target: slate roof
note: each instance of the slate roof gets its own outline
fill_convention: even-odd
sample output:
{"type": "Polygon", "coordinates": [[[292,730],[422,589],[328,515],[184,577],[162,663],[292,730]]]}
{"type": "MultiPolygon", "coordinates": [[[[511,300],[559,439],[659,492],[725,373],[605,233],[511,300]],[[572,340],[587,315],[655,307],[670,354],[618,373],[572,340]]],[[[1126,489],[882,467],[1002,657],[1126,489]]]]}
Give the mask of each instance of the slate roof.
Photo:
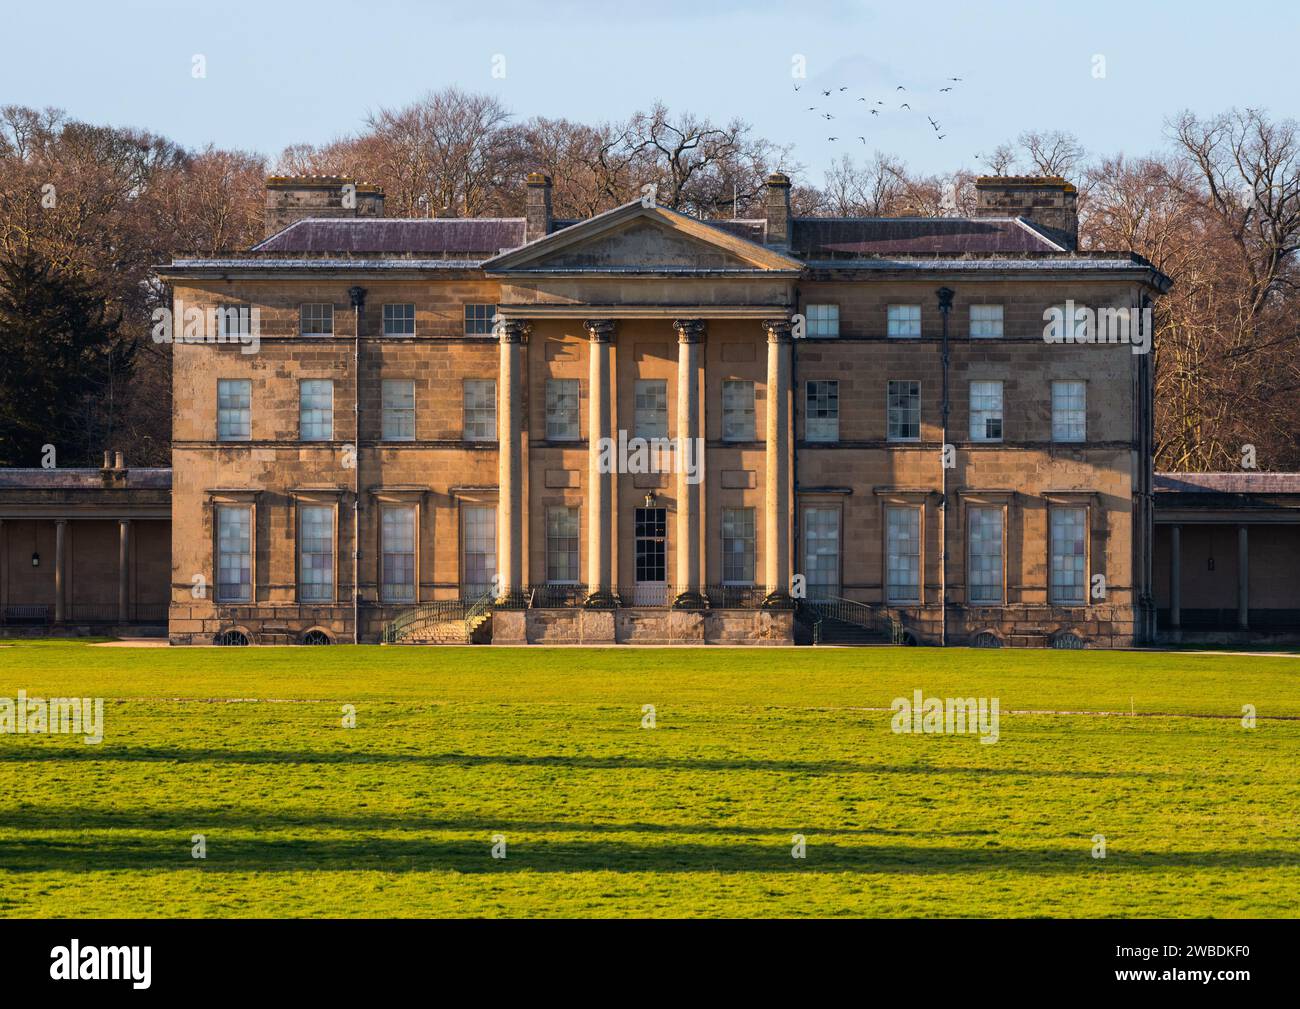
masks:
{"type": "Polygon", "coordinates": [[[357,254],[408,253],[428,255],[454,255],[461,259],[484,259],[524,244],[525,218],[449,218],[427,219],[349,218],[310,218],[298,221],[253,247],[251,251],[261,253],[312,253],[357,254]]]}
{"type": "Polygon", "coordinates": [[[1300,494],[1300,473],[1264,472],[1229,472],[1225,473],[1155,473],[1154,489],[1158,494],[1300,494]]]}
{"type": "MultiPolygon", "coordinates": [[[[791,254],[799,258],[820,261],[891,255],[959,256],[971,253],[1060,253],[1064,249],[1031,222],[1015,218],[794,218],[791,254]]],[[[312,218],[301,220],[254,246],[251,251],[260,254],[330,253],[342,256],[388,254],[457,258],[462,260],[487,259],[525,244],[525,218],[440,218],[434,219],[312,218]]],[[[765,241],[766,221],[758,218],[701,222],[720,231],[761,245],[765,241]]],[[[557,219],[552,230],[559,231],[582,222],[557,219]]]]}
{"type": "MultiPolygon", "coordinates": [[[[54,469],[28,468],[0,468],[0,489],[42,490],[46,489],[89,490],[103,490],[107,486],[101,468],[58,468],[54,469]]],[[[172,485],[172,468],[130,468],[126,470],[126,489],[170,489],[172,485]]]]}
{"type": "Polygon", "coordinates": [[[801,259],[826,260],[884,255],[925,254],[958,256],[970,253],[1039,253],[1062,252],[1063,248],[1029,222],[1016,218],[794,218],[792,230],[791,253],[801,259]]]}

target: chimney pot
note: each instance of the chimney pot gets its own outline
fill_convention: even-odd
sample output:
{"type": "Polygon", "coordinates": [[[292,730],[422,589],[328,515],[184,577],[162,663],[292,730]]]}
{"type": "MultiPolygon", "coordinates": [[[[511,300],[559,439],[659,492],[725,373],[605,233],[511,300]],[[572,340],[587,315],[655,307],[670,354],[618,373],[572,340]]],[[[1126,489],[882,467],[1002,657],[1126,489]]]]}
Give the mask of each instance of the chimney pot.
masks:
{"type": "Polygon", "coordinates": [[[546,236],[552,229],[553,224],[552,211],[552,178],[543,172],[532,172],[526,176],[526,225],[525,242],[532,242],[546,236]]]}
{"type": "Polygon", "coordinates": [[[792,222],[790,196],[791,184],[789,177],[782,172],[774,172],[768,176],[766,183],[767,191],[765,205],[765,214],[767,222],[765,241],[767,245],[783,250],[790,249],[792,234],[792,222]]]}
{"type": "Polygon", "coordinates": [[[976,217],[1024,217],[1048,233],[1050,238],[1071,252],[1078,249],[1077,189],[1061,176],[984,176],[976,179],[976,217]]]}
{"type": "Polygon", "coordinates": [[[308,218],[342,218],[365,217],[382,218],[384,214],[384,193],[382,187],[356,182],[347,176],[270,176],[266,183],[265,236],[270,237],[297,221],[308,218]]]}

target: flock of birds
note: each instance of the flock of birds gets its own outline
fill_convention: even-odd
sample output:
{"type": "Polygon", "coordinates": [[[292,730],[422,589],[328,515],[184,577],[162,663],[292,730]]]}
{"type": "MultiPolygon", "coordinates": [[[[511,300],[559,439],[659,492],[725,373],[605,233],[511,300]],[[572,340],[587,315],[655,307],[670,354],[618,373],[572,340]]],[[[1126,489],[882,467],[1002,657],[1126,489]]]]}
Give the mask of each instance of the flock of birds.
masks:
{"type": "MultiPolygon", "coordinates": [[[[927,114],[927,119],[937,139],[941,141],[947,137],[942,131],[942,125],[927,114]]],[[[821,96],[830,97],[850,90],[846,85],[835,89],[821,89],[821,96]]],[[[873,106],[869,108],[870,115],[877,116],[882,115],[882,109],[875,106],[885,107],[885,100],[876,99],[873,106]]],[[[948,86],[938,88],[940,94],[954,91],[954,84],[962,81],[961,77],[950,77],[948,86]]],[[[903,101],[896,111],[912,111],[911,103],[903,101]]],[[[835,114],[823,111],[820,116],[827,121],[836,119],[835,114]]],[[[899,84],[895,89],[895,98],[898,92],[907,92],[907,88],[899,84]]],[[[866,137],[860,135],[856,138],[865,145],[867,141],[866,137]]],[[[839,140],[839,136],[829,136],[827,141],[834,142],[839,140]]],[[[870,102],[868,97],[858,97],[857,102],[870,102]]],[[[819,106],[809,106],[806,111],[819,111],[819,106]]],[[[797,92],[801,91],[801,85],[795,84],[793,89],[797,92]]]]}

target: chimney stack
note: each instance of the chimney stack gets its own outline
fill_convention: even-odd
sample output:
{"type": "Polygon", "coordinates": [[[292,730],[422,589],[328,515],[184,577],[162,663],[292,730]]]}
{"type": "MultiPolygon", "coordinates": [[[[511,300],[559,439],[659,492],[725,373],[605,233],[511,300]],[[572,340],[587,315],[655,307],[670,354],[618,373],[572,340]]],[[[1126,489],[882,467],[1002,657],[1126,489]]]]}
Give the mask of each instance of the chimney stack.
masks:
{"type": "Polygon", "coordinates": [[[309,218],[346,218],[357,217],[380,218],[384,217],[384,193],[380,186],[356,183],[350,178],[342,176],[271,176],[266,182],[265,237],[269,237],[299,220],[309,218]]]}
{"type": "Polygon", "coordinates": [[[1078,249],[1077,189],[1060,176],[985,176],[976,179],[976,217],[1022,217],[1028,219],[1048,233],[1051,238],[1071,252],[1078,249]]]}
{"type": "Polygon", "coordinates": [[[529,243],[546,236],[552,229],[552,178],[542,172],[533,172],[526,177],[526,226],[525,241],[529,243]]]}
{"type": "Polygon", "coordinates": [[[790,196],[791,182],[786,174],[778,172],[769,175],[766,184],[765,214],[767,223],[765,240],[767,245],[782,250],[789,251],[792,237],[792,222],[790,196]]]}

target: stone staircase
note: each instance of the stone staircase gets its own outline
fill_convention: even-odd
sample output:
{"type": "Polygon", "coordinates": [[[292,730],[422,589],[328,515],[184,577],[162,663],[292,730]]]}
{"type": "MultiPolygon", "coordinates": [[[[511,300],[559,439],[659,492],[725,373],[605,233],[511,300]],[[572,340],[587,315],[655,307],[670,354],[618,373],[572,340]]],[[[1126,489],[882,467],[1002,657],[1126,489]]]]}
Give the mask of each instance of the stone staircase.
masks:
{"type": "Polygon", "coordinates": [[[491,613],[482,613],[474,616],[468,620],[461,618],[427,621],[410,629],[397,643],[405,645],[460,644],[478,643],[483,637],[482,631],[488,626],[491,619],[491,613]]]}
{"type": "Polygon", "coordinates": [[[831,617],[823,617],[818,628],[818,643],[828,645],[888,645],[892,643],[890,635],[881,629],[869,627],[856,623],[831,617]]]}

